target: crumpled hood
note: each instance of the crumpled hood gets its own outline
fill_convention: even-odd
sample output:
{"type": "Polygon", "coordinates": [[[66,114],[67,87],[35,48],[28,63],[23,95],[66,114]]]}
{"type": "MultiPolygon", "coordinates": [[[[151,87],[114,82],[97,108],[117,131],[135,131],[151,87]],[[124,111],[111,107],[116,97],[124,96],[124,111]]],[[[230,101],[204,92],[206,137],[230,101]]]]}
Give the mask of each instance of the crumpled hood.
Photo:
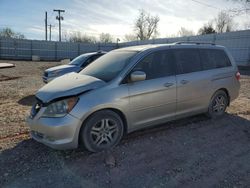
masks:
{"type": "Polygon", "coordinates": [[[59,70],[67,70],[67,69],[71,70],[75,68],[78,69],[76,68],[80,68],[74,65],[70,65],[68,64],[66,65],[61,65],[53,67],[50,68],[45,70],[45,72],[51,72],[59,70]]]}
{"type": "Polygon", "coordinates": [[[57,98],[75,95],[90,90],[96,89],[101,87],[105,85],[107,83],[103,81],[94,77],[89,76],[76,73],[70,73],[63,76],[57,78],[53,80],[44,86],[36,93],[36,97],[45,103],[47,103],[57,98]]]}

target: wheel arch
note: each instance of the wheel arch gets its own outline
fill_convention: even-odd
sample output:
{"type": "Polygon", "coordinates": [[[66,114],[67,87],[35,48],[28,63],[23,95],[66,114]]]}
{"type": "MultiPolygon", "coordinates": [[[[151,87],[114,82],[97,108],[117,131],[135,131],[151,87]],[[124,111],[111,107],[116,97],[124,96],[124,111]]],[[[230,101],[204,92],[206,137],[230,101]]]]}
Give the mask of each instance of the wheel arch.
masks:
{"type": "Polygon", "coordinates": [[[102,108],[104,109],[99,109],[91,113],[86,117],[82,123],[78,133],[78,146],[81,142],[80,141],[80,135],[83,128],[84,124],[91,116],[97,112],[105,110],[109,110],[114,112],[118,114],[122,120],[123,122],[123,129],[124,127],[123,135],[126,135],[128,132],[128,126],[127,119],[124,113],[120,110],[116,108],[102,108]]]}

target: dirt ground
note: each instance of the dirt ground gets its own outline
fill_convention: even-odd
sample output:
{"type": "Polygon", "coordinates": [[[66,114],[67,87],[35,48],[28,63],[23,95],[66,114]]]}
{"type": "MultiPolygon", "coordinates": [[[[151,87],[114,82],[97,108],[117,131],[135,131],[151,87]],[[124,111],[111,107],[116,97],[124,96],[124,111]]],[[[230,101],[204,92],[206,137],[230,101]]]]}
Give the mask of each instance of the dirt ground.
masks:
{"type": "Polygon", "coordinates": [[[29,129],[25,123],[25,118],[29,113],[34,97],[35,92],[43,85],[41,77],[44,69],[60,63],[50,62],[0,61],[0,62],[15,63],[15,68],[0,70],[0,187],[108,187],[233,187],[250,187],[250,72],[243,72],[241,80],[242,85],[239,98],[232,103],[226,115],[218,120],[212,120],[203,115],[196,116],[168,123],[149,129],[133,133],[125,137],[119,145],[110,151],[93,154],[82,149],[66,151],[56,151],[36,142],[29,137],[29,129]]]}

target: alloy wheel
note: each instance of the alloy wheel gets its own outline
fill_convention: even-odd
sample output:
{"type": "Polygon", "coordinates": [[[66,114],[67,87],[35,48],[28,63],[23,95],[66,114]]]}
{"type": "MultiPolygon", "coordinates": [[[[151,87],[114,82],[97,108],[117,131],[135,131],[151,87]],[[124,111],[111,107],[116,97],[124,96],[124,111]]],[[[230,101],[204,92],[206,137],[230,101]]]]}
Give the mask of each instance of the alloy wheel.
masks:
{"type": "Polygon", "coordinates": [[[111,145],[116,141],[118,134],[118,127],[115,121],[111,119],[107,118],[106,119],[102,119],[95,124],[90,131],[93,144],[97,146],[98,147],[103,147],[111,145]]]}

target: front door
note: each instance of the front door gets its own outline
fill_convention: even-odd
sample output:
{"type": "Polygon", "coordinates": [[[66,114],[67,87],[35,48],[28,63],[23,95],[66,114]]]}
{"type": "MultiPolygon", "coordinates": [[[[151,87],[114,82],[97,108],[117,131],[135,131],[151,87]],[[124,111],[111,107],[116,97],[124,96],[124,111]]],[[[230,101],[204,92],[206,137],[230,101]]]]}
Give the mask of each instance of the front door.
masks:
{"type": "Polygon", "coordinates": [[[146,73],[146,80],[127,84],[129,93],[129,101],[131,117],[132,129],[135,129],[154,124],[161,123],[169,119],[173,119],[175,115],[176,109],[176,85],[175,66],[172,60],[172,52],[165,50],[152,53],[147,56],[136,65],[130,73],[140,70],[146,73]]]}

